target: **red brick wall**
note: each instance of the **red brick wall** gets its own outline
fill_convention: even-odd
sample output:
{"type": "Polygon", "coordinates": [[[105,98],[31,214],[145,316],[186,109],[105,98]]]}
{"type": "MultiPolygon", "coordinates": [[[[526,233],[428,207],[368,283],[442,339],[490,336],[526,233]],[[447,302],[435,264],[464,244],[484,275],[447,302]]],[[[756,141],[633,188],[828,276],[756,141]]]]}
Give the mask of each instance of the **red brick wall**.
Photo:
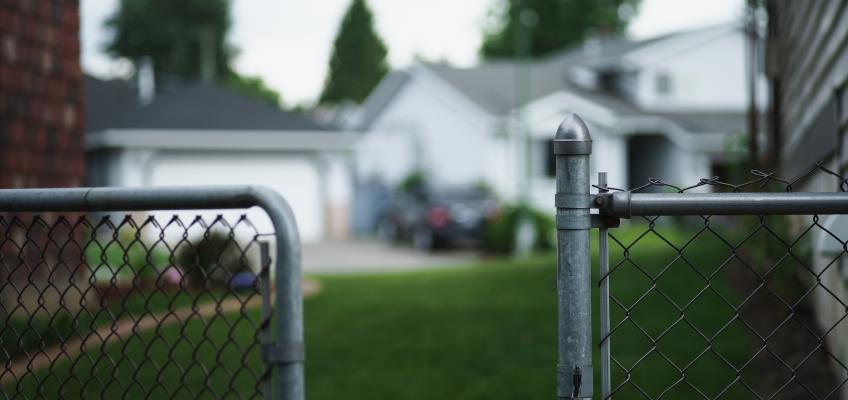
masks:
{"type": "Polygon", "coordinates": [[[83,183],[85,172],[83,115],[83,79],[79,59],[80,52],[79,31],[79,0],[0,0],[0,187],[51,187],[78,186],[83,183]]]}

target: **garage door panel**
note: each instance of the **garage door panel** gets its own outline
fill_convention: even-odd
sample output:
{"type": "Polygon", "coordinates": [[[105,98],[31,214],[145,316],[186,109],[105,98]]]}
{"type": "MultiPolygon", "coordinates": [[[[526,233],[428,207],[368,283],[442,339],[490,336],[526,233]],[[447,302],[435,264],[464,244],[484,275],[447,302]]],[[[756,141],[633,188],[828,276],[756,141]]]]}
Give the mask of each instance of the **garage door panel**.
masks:
{"type": "MultiPolygon", "coordinates": [[[[320,240],[323,235],[323,211],[320,178],[316,163],[309,156],[281,155],[265,155],[243,154],[235,155],[228,153],[222,156],[187,154],[158,155],[152,162],[149,186],[211,185],[263,185],[275,190],[288,201],[294,212],[302,240],[306,242],[320,240]]],[[[260,211],[257,216],[251,211],[251,220],[261,232],[271,231],[270,221],[260,211]]]]}

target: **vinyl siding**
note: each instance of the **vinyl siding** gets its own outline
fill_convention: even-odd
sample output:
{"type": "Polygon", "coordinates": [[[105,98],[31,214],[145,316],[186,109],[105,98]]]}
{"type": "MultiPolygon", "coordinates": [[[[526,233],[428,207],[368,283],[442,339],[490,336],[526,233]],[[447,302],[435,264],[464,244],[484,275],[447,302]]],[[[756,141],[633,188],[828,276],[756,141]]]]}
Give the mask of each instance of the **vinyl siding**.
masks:
{"type": "Polygon", "coordinates": [[[841,118],[840,101],[836,99],[848,77],[848,0],[816,1],[770,0],[771,41],[769,50],[777,53],[769,55],[768,71],[774,71],[780,81],[776,113],[776,119],[781,138],[781,154],[784,172],[796,173],[834,154],[839,145],[840,138],[837,120],[841,118]]]}

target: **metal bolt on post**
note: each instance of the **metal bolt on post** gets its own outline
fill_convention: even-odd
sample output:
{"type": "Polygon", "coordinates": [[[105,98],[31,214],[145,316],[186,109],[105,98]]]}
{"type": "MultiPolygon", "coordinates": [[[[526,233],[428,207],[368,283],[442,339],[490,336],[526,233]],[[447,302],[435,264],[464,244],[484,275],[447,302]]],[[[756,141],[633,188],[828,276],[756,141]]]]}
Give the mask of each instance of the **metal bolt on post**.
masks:
{"type": "Polygon", "coordinates": [[[591,203],[589,174],[589,161],[592,140],[588,129],[583,121],[576,115],[568,115],[559,126],[553,144],[556,166],[556,187],[557,265],[558,335],[557,395],[559,399],[591,399],[593,390],[590,248],[589,231],[591,227],[590,209],[591,203]]]}

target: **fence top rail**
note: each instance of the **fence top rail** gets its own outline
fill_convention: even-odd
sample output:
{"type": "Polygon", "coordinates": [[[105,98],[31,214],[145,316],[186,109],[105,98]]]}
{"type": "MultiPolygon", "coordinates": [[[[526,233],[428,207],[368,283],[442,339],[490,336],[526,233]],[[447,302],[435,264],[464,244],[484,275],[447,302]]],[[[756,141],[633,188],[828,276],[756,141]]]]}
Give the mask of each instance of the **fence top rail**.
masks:
{"type": "Polygon", "coordinates": [[[848,214],[848,193],[838,192],[796,192],[774,193],[645,193],[617,192],[610,195],[609,205],[603,211],[609,215],[624,218],[639,216],[673,215],[677,216],[690,215],[806,215],[817,214],[848,214]]]}
{"type": "Polygon", "coordinates": [[[61,188],[17,189],[0,189],[0,211],[36,212],[43,211],[74,211],[78,212],[111,211],[180,210],[249,208],[257,205],[271,214],[274,209],[287,208],[285,200],[274,191],[264,186],[240,186],[156,187],[152,188],[130,187],[61,188]]]}

